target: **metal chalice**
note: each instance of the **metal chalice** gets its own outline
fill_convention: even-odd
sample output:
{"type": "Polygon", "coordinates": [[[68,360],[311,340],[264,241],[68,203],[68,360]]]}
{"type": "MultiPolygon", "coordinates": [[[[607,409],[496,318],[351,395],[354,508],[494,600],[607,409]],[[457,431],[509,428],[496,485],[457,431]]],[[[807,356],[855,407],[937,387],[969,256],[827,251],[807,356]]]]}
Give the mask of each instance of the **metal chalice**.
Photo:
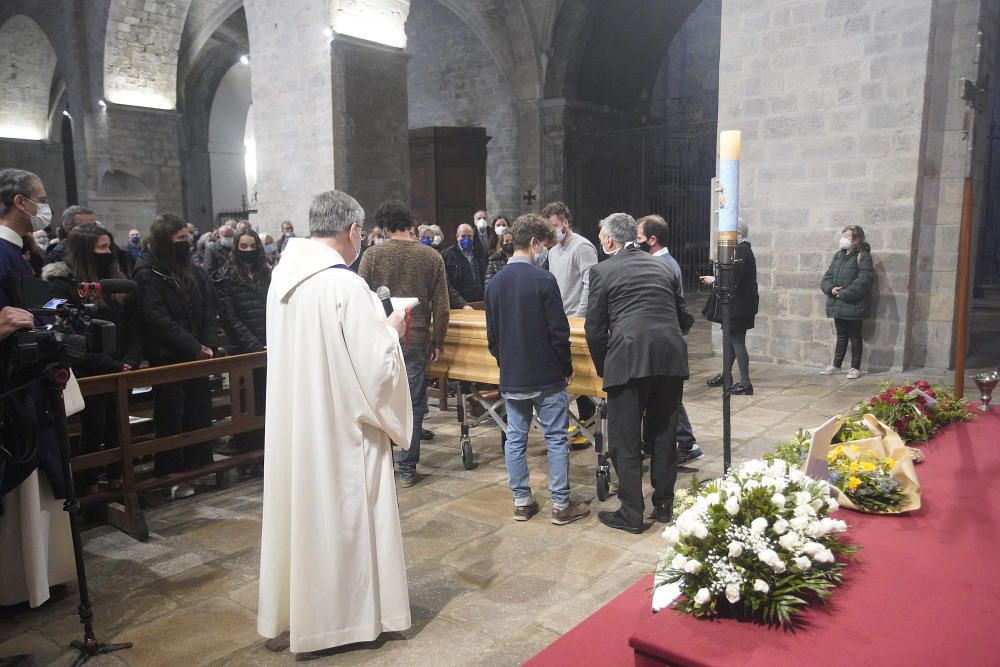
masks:
{"type": "Polygon", "coordinates": [[[973,376],[973,379],[980,391],[981,397],[980,396],[981,404],[978,409],[985,412],[992,411],[990,404],[992,397],[992,393],[998,382],[998,373],[995,371],[990,373],[983,373],[973,376]]]}

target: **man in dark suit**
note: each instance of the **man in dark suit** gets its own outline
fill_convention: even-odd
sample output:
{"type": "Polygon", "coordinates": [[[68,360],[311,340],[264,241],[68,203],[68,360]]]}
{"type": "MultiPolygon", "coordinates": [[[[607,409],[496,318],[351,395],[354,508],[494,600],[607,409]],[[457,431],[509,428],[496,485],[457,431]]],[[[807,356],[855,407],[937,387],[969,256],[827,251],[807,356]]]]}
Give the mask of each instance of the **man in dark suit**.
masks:
{"type": "Polygon", "coordinates": [[[442,253],[447,275],[451,309],[472,309],[471,303],[483,301],[487,257],[485,247],[476,243],[476,232],[469,224],[463,224],[458,227],[456,235],[456,244],[446,249],[442,253]]]}
{"type": "Polygon", "coordinates": [[[599,512],[599,520],[610,527],[636,533],[643,532],[642,455],[641,423],[645,414],[652,440],[651,475],[653,487],[654,519],[668,523],[672,517],[673,491],[677,467],[676,434],[677,412],[683,395],[683,381],[688,378],[687,348],[678,321],[672,273],[665,263],[636,247],[636,221],[625,213],[616,213],[602,220],[599,237],[602,247],[611,258],[590,269],[590,296],[585,328],[589,350],[608,397],[608,427],[609,451],[619,479],[620,508],[614,512],[599,512]]]}

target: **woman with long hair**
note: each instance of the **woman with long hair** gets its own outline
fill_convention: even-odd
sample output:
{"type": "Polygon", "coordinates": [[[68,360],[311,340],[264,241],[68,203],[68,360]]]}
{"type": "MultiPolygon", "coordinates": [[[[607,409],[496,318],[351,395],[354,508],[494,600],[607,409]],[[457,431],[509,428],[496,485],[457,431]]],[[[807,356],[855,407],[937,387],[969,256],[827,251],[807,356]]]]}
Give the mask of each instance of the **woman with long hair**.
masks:
{"type": "Polygon", "coordinates": [[[485,280],[486,287],[491,280],[506,264],[512,255],[514,250],[513,241],[513,235],[509,230],[505,229],[498,237],[496,251],[489,257],[485,280]]]}
{"type": "MultiPolygon", "coordinates": [[[[232,353],[240,354],[264,351],[266,344],[266,305],[271,273],[261,239],[255,231],[247,230],[237,235],[235,248],[227,264],[217,276],[215,284],[218,300],[221,323],[230,341],[232,353]]],[[[260,368],[253,371],[255,406],[258,415],[263,415],[266,384],[266,368],[260,368]]],[[[240,452],[263,448],[263,430],[234,436],[233,443],[240,452]]]]}
{"type": "MultiPolygon", "coordinates": [[[[75,227],[67,236],[67,253],[65,261],[55,262],[43,267],[43,277],[50,282],[50,295],[76,304],[89,303],[96,307],[92,317],[113,323],[115,327],[115,349],[93,351],[72,366],[75,376],[82,377],[127,371],[138,368],[142,361],[142,336],[139,303],[134,296],[122,294],[81,298],[77,286],[81,282],[96,282],[103,279],[121,279],[125,277],[119,265],[119,258],[110,231],[95,224],[83,224],[75,227]]],[[[85,408],[81,415],[81,454],[118,446],[119,438],[112,396],[107,394],[87,397],[85,408]]],[[[96,492],[100,469],[91,469],[77,474],[77,483],[84,495],[96,492]]],[[[107,467],[108,482],[113,486],[120,483],[120,465],[107,467]]]]}
{"type": "MultiPolygon", "coordinates": [[[[145,353],[152,367],[212,358],[217,344],[217,315],[213,285],[207,273],[191,261],[190,233],[184,220],[172,214],[160,214],[153,223],[142,254],[136,263],[134,274],[141,295],[145,353]]],[[[154,395],[154,421],[157,438],[208,427],[212,424],[209,378],[205,377],[155,386],[154,395]]],[[[213,461],[211,445],[204,443],[155,454],[155,468],[158,475],[174,473],[207,465],[213,461]]],[[[189,497],[195,491],[186,482],[172,485],[171,496],[175,498],[189,497]]]]}

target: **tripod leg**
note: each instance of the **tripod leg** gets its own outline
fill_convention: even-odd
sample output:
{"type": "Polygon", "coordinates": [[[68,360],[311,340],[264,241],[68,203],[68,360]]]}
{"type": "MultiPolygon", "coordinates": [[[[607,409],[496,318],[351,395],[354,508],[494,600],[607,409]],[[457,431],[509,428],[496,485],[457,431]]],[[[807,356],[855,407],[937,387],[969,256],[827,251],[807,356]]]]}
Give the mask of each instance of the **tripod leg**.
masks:
{"type": "Polygon", "coordinates": [[[78,610],[80,620],[84,627],[84,641],[74,641],[71,645],[82,653],[74,664],[82,664],[95,655],[132,647],[131,643],[107,645],[97,642],[93,629],[93,615],[87,582],[79,520],[79,502],[74,488],[65,410],[62,393],[64,387],[69,378],[69,371],[63,367],[54,368],[44,382],[53,418],[56,440],[59,449],[66,492],[64,510],[68,512],[73,544],[80,603],[78,610]]]}

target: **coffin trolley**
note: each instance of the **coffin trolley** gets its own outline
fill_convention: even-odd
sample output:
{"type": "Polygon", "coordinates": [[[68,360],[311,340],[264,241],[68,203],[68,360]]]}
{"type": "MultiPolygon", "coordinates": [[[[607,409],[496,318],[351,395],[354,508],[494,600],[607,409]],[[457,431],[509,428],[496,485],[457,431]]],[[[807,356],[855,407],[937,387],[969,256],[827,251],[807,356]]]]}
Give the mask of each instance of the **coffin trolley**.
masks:
{"type": "MultiPolygon", "coordinates": [[[[461,429],[460,443],[463,466],[467,469],[474,468],[474,455],[469,434],[470,428],[492,420],[501,430],[501,446],[505,444],[506,418],[503,399],[484,394],[475,383],[494,385],[499,384],[499,367],[488,349],[485,312],[480,310],[451,310],[448,330],[442,352],[438,360],[428,365],[429,376],[451,379],[459,383],[457,414],[461,429]],[[473,422],[466,407],[468,399],[483,408],[484,414],[473,422]]],[[[602,501],[608,498],[611,478],[610,464],[605,443],[607,408],[601,378],[597,375],[586,344],[583,318],[569,318],[571,351],[574,371],[573,383],[568,389],[571,400],[579,396],[592,397],[597,404],[595,415],[584,423],[570,412],[569,421],[594,446],[597,457],[595,480],[597,496],[602,501]]],[[[525,345],[532,345],[534,341],[525,341],[525,345]]]]}

